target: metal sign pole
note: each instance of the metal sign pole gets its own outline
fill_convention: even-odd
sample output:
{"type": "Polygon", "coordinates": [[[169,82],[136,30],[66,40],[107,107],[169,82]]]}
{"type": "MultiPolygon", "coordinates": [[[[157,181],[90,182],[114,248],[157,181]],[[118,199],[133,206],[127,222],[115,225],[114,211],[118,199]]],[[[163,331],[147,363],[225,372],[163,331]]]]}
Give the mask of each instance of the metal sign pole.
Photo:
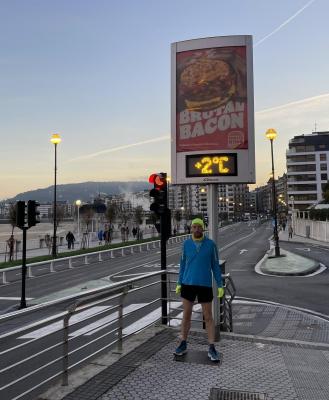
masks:
{"type": "MultiPolygon", "coordinates": [[[[218,241],[218,184],[208,184],[207,187],[208,216],[208,222],[209,238],[213,240],[217,245],[218,241]]],[[[220,334],[220,303],[217,297],[217,287],[215,282],[213,278],[213,291],[214,295],[213,306],[213,314],[215,329],[215,340],[218,341],[220,334]]]]}

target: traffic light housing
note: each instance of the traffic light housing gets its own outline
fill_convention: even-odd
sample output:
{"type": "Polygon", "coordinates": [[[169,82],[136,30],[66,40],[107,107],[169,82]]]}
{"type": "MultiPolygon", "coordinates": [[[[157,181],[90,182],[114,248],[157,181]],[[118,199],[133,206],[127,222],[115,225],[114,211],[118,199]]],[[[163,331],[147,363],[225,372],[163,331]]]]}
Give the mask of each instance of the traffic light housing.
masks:
{"type": "Polygon", "coordinates": [[[26,206],[25,201],[17,201],[16,204],[16,226],[19,228],[24,228],[25,226],[25,208],[26,206]]]}
{"type": "Polygon", "coordinates": [[[39,217],[40,213],[38,209],[39,204],[40,205],[37,201],[31,200],[29,200],[27,206],[27,220],[28,226],[29,228],[36,225],[36,224],[40,223],[40,219],[39,217]]]}
{"type": "Polygon", "coordinates": [[[150,210],[154,212],[158,216],[165,214],[168,205],[168,201],[167,199],[168,195],[167,174],[165,173],[153,173],[149,178],[149,182],[153,184],[153,188],[150,191],[150,197],[153,197],[154,201],[150,206],[150,210]]]}

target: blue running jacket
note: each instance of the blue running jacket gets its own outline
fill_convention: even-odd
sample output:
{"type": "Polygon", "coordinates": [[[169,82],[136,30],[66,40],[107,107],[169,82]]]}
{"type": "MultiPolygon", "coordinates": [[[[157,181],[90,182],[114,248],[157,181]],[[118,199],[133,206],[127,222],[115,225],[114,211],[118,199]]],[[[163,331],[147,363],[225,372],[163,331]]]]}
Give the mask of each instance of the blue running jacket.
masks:
{"type": "Polygon", "coordinates": [[[182,255],[180,263],[180,269],[179,273],[178,284],[193,285],[212,287],[212,274],[218,287],[222,287],[222,281],[221,270],[219,264],[218,252],[217,247],[213,240],[206,237],[205,236],[201,243],[196,244],[192,239],[189,239],[184,242],[182,255]]]}

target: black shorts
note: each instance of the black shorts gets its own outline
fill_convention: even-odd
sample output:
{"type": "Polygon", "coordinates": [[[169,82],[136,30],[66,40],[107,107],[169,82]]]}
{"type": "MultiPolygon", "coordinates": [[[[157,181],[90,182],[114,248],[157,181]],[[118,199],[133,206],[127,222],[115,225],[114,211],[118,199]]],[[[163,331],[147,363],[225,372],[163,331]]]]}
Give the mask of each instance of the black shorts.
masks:
{"type": "Polygon", "coordinates": [[[194,302],[197,297],[198,304],[199,303],[207,303],[212,302],[213,298],[213,292],[212,287],[201,286],[193,285],[186,285],[182,284],[181,291],[181,297],[192,302],[194,302]]]}

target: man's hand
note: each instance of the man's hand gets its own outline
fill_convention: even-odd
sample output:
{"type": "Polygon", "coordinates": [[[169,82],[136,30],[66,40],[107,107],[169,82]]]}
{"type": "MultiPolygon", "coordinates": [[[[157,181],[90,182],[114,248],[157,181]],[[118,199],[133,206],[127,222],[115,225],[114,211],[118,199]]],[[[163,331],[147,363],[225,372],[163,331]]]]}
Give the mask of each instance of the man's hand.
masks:
{"type": "Polygon", "coordinates": [[[224,288],[223,287],[219,287],[218,290],[217,298],[218,296],[218,298],[222,298],[224,295],[224,288]]]}
{"type": "Polygon", "coordinates": [[[177,283],[175,291],[178,296],[181,292],[181,286],[182,285],[178,284],[177,283]]]}

